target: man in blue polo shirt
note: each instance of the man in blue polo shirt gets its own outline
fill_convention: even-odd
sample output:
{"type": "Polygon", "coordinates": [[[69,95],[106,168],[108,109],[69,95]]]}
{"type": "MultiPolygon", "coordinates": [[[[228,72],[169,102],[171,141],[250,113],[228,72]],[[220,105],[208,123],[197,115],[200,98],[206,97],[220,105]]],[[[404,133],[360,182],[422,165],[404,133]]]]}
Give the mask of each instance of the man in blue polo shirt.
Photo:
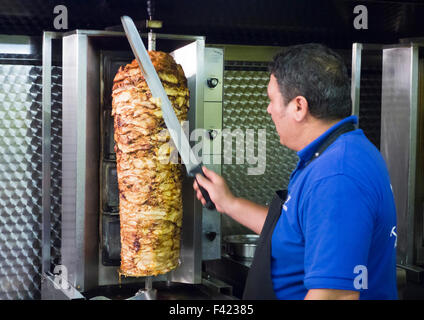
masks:
{"type": "MultiPolygon", "coordinates": [[[[397,299],[396,274],[396,211],[388,172],[382,156],[360,129],[356,129],[357,118],[351,115],[350,87],[346,67],[338,54],[321,45],[308,44],[291,47],[274,57],[268,88],[270,102],[267,110],[274,123],[282,144],[298,152],[299,161],[291,176],[286,196],[281,191],[275,197],[269,208],[233,196],[222,177],[204,167],[204,173],[208,179],[197,176],[198,183],[207,190],[218,211],[226,214],[260,235],[260,242],[246,283],[245,299],[397,299]]],[[[194,186],[200,201],[205,202],[195,181],[194,186]]]]}

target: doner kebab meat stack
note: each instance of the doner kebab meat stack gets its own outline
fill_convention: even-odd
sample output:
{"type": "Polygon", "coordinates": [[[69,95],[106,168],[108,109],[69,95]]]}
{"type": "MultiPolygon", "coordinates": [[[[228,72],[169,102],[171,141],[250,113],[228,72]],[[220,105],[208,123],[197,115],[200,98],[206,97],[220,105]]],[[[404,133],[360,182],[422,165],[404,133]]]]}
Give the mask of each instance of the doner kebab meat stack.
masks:
{"type": "MultiPolygon", "coordinates": [[[[121,261],[120,274],[127,276],[149,276],[167,273],[178,266],[180,250],[180,237],[182,221],[182,187],[183,169],[181,165],[168,160],[173,150],[169,143],[170,137],[163,119],[160,103],[160,99],[153,97],[135,59],[129,64],[120,68],[115,76],[112,92],[112,116],[114,116],[114,133],[119,193],[119,203],[121,246],[121,261]]],[[[179,122],[186,120],[189,104],[189,92],[187,86],[187,80],[182,69],[169,54],[163,52],[149,51],[149,55],[173,107],[179,122]]]]}

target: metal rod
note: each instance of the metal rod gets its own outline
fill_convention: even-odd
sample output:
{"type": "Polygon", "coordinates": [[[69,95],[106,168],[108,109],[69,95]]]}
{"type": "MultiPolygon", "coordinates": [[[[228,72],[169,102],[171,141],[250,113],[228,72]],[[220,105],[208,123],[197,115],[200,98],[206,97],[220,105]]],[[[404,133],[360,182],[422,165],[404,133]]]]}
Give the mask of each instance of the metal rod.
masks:
{"type": "Polygon", "coordinates": [[[415,218],[415,208],[416,186],[417,137],[418,123],[418,102],[419,92],[418,87],[419,77],[418,73],[419,65],[419,50],[417,46],[411,46],[410,77],[410,93],[409,91],[410,98],[409,113],[410,119],[409,143],[408,178],[408,193],[407,216],[407,228],[408,232],[407,237],[407,246],[406,265],[414,265],[416,260],[415,258],[416,254],[414,243],[415,234],[414,230],[415,218]]]}
{"type": "Polygon", "coordinates": [[[155,1],[153,0],[147,0],[147,12],[150,20],[152,20],[154,16],[155,10],[155,1]]]}
{"type": "MultiPolygon", "coordinates": [[[[86,35],[92,37],[102,37],[106,36],[115,37],[126,37],[125,32],[115,31],[93,30],[76,30],[65,33],[67,34],[64,35],[68,36],[74,34],[82,35],[86,35]]],[[[205,41],[205,36],[188,35],[166,34],[159,33],[154,35],[157,39],[170,40],[193,41],[201,40],[205,41]]],[[[148,33],[140,33],[140,37],[144,38],[148,37],[148,33]]]]}
{"type": "Polygon", "coordinates": [[[52,55],[52,38],[50,34],[45,31],[43,35],[42,56],[42,216],[42,273],[44,274],[50,270],[50,266],[51,254],[50,250],[51,234],[51,222],[50,209],[51,201],[50,197],[51,175],[50,161],[51,159],[51,77],[52,55]]]}
{"type": "Polygon", "coordinates": [[[351,90],[352,110],[352,114],[358,116],[358,126],[359,124],[360,99],[360,90],[361,68],[362,51],[363,47],[361,43],[353,43],[352,50],[352,59],[351,82],[351,90]]]}
{"type": "Polygon", "coordinates": [[[151,31],[148,34],[148,51],[155,51],[156,49],[156,34],[151,31]]]}
{"type": "Polygon", "coordinates": [[[147,276],[145,279],[145,290],[147,291],[151,291],[152,289],[152,278],[154,277],[150,276],[147,276]]]}
{"type": "MultiPolygon", "coordinates": [[[[156,49],[156,37],[155,33],[152,32],[152,30],[151,28],[148,34],[148,51],[155,51],[156,49]]],[[[153,20],[154,15],[155,11],[155,1],[153,0],[147,0],[147,10],[149,18],[149,20],[153,20]]]]}
{"type": "Polygon", "coordinates": [[[168,272],[167,275],[166,287],[167,285],[168,287],[171,286],[172,278],[171,272],[168,272]]]}

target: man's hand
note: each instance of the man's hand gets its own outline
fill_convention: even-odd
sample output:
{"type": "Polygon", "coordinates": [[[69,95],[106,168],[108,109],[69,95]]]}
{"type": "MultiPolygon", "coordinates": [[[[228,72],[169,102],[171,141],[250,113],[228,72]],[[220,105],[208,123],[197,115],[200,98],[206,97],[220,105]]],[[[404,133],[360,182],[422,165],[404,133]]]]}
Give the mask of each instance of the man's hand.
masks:
{"type": "MultiPolygon", "coordinates": [[[[224,179],[219,175],[203,166],[202,168],[205,175],[208,179],[199,174],[195,175],[198,182],[203,188],[207,190],[212,201],[215,205],[217,211],[219,212],[229,214],[231,204],[234,202],[235,198],[229,189],[224,179]]],[[[196,181],[195,179],[193,187],[196,191],[197,197],[202,203],[204,206],[206,202],[201,193],[196,181]]]]}
{"type": "Polygon", "coordinates": [[[305,300],[358,300],[359,298],[359,292],[355,291],[346,290],[326,289],[310,289],[307,294],[305,298],[305,300]]]}
{"type": "MultiPolygon", "coordinates": [[[[260,233],[264,224],[267,214],[268,208],[255,203],[246,199],[239,198],[234,196],[229,189],[224,179],[219,175],[203,166],[203,171],[208,180],[199,174],[195,175],[200,186],[207,190],[211,199],[214,203],[217,211],[226,214],[241,224],[258,234],[260,233]]],[[[195,179],[193,186],[196,192],[198,198],[204,206],[206,202],[201,193],[195,179]]]]}

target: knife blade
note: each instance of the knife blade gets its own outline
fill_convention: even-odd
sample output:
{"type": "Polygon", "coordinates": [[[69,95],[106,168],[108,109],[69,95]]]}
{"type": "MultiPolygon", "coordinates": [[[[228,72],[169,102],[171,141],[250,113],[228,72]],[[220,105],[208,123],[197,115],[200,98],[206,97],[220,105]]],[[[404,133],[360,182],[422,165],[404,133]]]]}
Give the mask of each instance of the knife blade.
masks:
{"type": "MultiPolygon", "coordinates": [[[[127,16],[122,16],[121,20],[126,35],[139,66],[153,97],[160,98],[161,103],[160,105],[165,123],[177,149],[187,170],[188,175],[195,178],[198,173],[205,177],[202,168],[202,162],[198,160],[190,146],[189,142],[176,116],[171,103],[166,93],[144,45],[137,29],[132,19],[127,16]]],[[[215,209],[215,206],[206,190],[198,184],[203,197],[206,201],[205,207],[211,210],[215,209]]]]}

